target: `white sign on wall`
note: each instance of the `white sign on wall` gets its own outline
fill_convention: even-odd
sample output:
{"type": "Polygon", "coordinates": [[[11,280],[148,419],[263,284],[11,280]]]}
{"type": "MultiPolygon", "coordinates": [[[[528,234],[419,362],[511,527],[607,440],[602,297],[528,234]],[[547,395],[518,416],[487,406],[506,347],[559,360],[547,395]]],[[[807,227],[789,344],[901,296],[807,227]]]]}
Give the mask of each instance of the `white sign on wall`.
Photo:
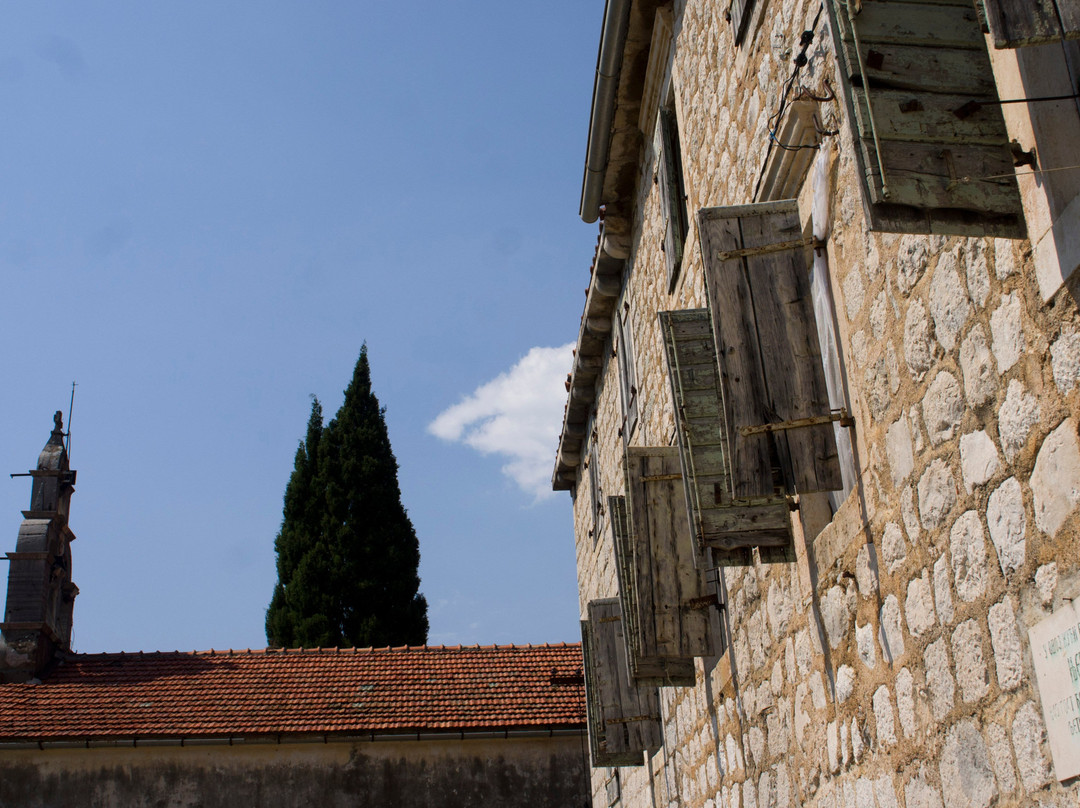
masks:
{"type": "Polygon", "coordinates": [[[1028,630],[1031,649],[1056,776],[1061,781],[1080,775],[1080,610],[1075,602],[1067,602],[1064,606],[1028,630]]]}

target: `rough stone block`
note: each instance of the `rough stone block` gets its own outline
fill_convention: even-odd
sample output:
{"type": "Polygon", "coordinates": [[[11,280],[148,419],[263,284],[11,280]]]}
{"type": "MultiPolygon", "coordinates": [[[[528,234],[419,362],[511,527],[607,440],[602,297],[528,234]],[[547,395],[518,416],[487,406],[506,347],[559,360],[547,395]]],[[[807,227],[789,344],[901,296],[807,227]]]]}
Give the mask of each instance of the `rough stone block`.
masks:
{"type": "Polygon", "coordinates": [[[898,488],[911,473],[914,465],[914,459],[909,425],[906,417],[902,416],[890,426],[886,436],[886,449],[893,485],[898,488]]]}
{"type": "Polygon", "coordinates": [[[877,739],[879,743],[889,746],[896,745],[895,721],[890,692],[887,686],[881,685],[875,691],[872,698],[872,703],[877,731],[877,739]]]}
{"type": "Polygon", "coordinates": [[[990,285],[987,256],[983,241],[978,238],[969,238],[968,242],[966,271],[968,291],[971,299],[977,307],[984,306],[989,295],[990,285]]]}
{"type": "Polygon", "coordinates": [[[989,677],[984,656],[981,627],[975,619],[969,619],[958,625],[952,636],[952,644],[953,656],[956,668],[956,678],[959,685],[962,699],[969,703],[977,702],[989,692],[989,677]]]}
{"type": "Polygon", "coordinates": [[[858,589],[862,597],[868,597],[876,593],[878,586],[878,577],[876,571],[876,555],[873,544],[864,544],[857,553],[855,576],[858,589]]]}
{"type": "Polygon", "coordinates": [[[988,723],[984,729],[991,761],[996,777],[999,790],[1002,794],[1009,794],[1015,791],[1017,785],[1013,763],[1011,747],[1006,733],[1003,727],[996,723],[988,723]]]}
{"type": "Polygon", "coordinates": [[[837,672],[836,679],[836,697],[838,702],[842,704],[850,697],[853,691],[855,680],[855,672],[853,668],[846,664],[842,664],[837,672]]]}
{"type": "Polygon", "coordinates": [[[1051,562],[1038,568],[1035,575],[1035,583],[1040,602],[1043,607],[1050,607],[1053,602],[1054,594],[1056,589],[1058,576],[1057,571],[1057,566],[1055,562],[1051,562]]]}
{"type": "Polygon", "coordinates": [[[904,358],[912,377],[920,382],[935,359],[935,345],[931,332],[930,320],[925,306],[920,299],[914,298],[906,312],[903,340],[904,358]]]}
{"type": "Polygon", "coordinates": [[[936,720],[942,720],[952,708],[954,703],[955,683],[951,673],[945,638],[940,638],[925,648],[924,657],[927,681],[931,697],[931,711],[936,720]]]}
{"type": "Polygon", "coordinates": [[[853,606],[846,592],[835,584],[829,589],[821,600],[820,605],[822,619],[830,647],[837,649],[850,628],[853,606]]]}
{"type": "Polygon", "coordinates": [[[929,245],[924,237],[912,235],[904,235],[899,242],[896,261],[896,277],[897,285],[902,294],[908,295],[927,267],[930,254],[929,245]]]}
{"type": "Polygon", "coordinates": [[[890,663],[901,658],[904,653],[904,642],[901,621],[901,611],[898,599],[894,594],[889,594],[885,599],[880,610],[880,636],[883,652],[883,658],[890,663]]]}
{"type": "Polygon", "coordinates": [[[1023,682],[1022,648],[1017,623],[1011,601],[1007,596],[1004,600],[990,607],[988,618],[992,645],[994,652],[998,685],[1003,690],[1013,690],[1023,682]]]}
{"type": "Polygon", "coordinates": [[[1026,517],[1021,486],[1015,478],[1011,477],[1006,480],[990,495],[987,506],[987,518],[988,528],[998,556],[998,560],[1003,574],[1007,579],[1024,564],[1026,548],[1025,536],[1026,532],[1026,517]]]}
{"type": "Polygon", "coordinates": [[[1034,791],[1050,781],[1050,769],[1048,761],[1043,752],[1043,745],[1046,739],[1045,726],[1038,709],[1033,702],[1028,701],[1017,710],[1012,723],[1012,740],[1022,784],[1028,792],[1034,791]]]}
{"type": "Polygon", "coordinates": [[[935,607],[942,625],[947,625],[953,621],[954,615],[950,584],[950,574],[946,558],[943,554],[934,564],[934,591],[935,607]]]}
{"type": "Polygon", "coordinates": [[[1077,437],[1077,420],[1068,418],[1047,436],[1039,450],[1030,481],[1033,496],[1035,522],[1039,529],[1048,535],[1054,536],[1080,502],[1080,444],[1077,437]]]}
{"type": "Polygon", "coordinates": [[[914,778],[907,783],[904,791],[906,808],[943,808],[942,799],[937,789],[926,783],[922,776],[914,778]]]}
{"type": "Polygon", "coordinates": [[[934,628],[936,621],[929,570],[923,569],[921,577],[912,579],[908,585],[905,606],[905,614],[909,630],[913,636],[917,637],[927,633],[934,628]]]}
{"type": "Polygon", "coordinates": [[[1018,361],[1024,350],[1024,337],[1022,323],[1022,310],[1019,297],[1015,292],[1003,296],[1001,304],[991,315],[990,324],[995,359],[999,373],[1004,373],[1018,361]]]}
{"type": "Polygon", "coordinates": [[[900,568],[907,556],[907,545],[900,527],[896,523],[890,522],[885,525],[881,541],[882,559],[886,566],[887,571],[891,574],[900,568]]]}
{"type": "Polygon", "coordinates": [[[962,342],[960,352],[960,362],[964,380],[964,389],[969,405],[978,406],[991,399],[998,387],[998,377],[985,330],[981,324],[976,324],[962,342]]]}
{"type": "Polygon", "coordinates": [[[904,525],[906,531],[909,539],[914,542],[918,539],[921,532],[921,527],[915,501],[914,489],[910,485],[905,487],[901,495],[901,512],[904,525]]]}
{"type": "Polygon", "coordinates": [[[931,280],[929,292],[929,305],[934,322],[937,339],[946,351],[951,351],[955,346],[960,334],[972,311],[972,307],[957,271],[957,257],[953,252],[947,252],[940,256],[937,267],[931,280]]]}
{"type": "Polygon", "coordinates": [[[973,720],[966,717],[948,729],[941,753],[939,767],[945,804],[953,808],[987,808],[998,793],[988,751],[984,740],[973,720]]]}
{"type": "Polygon", "coordinates": [[[965,489],[970,494],[975,487],[982,485],[991,479],[1000,467],[1000,458],[996,447],[993,441],[985,431],[979,431],[961,436],[960,443],[961,470],[965,489]]]}
{"type": "Polygon", "coordinates": [[[988,572],[984,530],[978,513],[972,509],[962,514],[955,522],[950,532],[950,552],[957,595],[962,601],[971,602],[985,594],[988,578],[988,572]]]}
{"type": "Polygon", "coordinates": [[[964,398],[959,384],[953,375],[946,371],[941,371],[934,378],[927,389],[923,401],[923,416],[931,445],[936,445],[952,438],[957,430],[965,408],[964,398]]]}
{"type": "Polygon", "coordinates": [[[1023,449],[1030,432],[1038,422],[1040,410],[1037,400],[1034,396],[1026,392],[1024,387],[1016,378],[1009,381],[1005,400],[998,411],[998,431],[1003,453],[1007,461],[1013,462],[1023,449]]]}
{"type": "Polygon", "coordinates": [[[1061,334],[1050,347],[1053,373],[1055,384],[1062,394],[1068,394],[1080,381],[1080,332],[1070,324],[1066,324],[1062,329],[1061,334]]]}
{"type": "Polygon", "coordinates": [[[922,525],[929,530],[935,529],[941,525],[956,502],[957,496],[956,483],[949,465],[943,460],[939,458],[931,462],[919,480],[918,489],[919,512],[922,525]]]}
{"type": "Polygon", "coordinates": [[[859,658],[867,668],[872,669],[876,666],[876,650],[874,640],[874,627],[872,623],[868,623],[862,626],[857,625],[855,630],[857,651],[859,658]]]}
{"type": "Polygon", "coordinates": [[[999,280],[1003,280],[1016,272],[1018,268],[1018,264],[1014,240],[997,238],[994,242],[995,275],[999,280]]]}
{"type": "Polygon", "coordinates": [[[916,729],[913,676],[907,667],[903,667],[896,676],[897,709],[900,725],[905,737],[912,737],[916,729]]]}

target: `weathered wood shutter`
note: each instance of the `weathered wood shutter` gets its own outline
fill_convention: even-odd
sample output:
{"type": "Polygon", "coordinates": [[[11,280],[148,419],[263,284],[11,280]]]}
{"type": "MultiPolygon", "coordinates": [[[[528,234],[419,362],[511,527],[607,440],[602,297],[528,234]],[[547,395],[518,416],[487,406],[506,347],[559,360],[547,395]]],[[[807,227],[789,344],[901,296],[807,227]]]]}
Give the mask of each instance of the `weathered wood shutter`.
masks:
{"type": "Polygon", "coordinates": [[[1064,39],[1080,39],[1080,4],[1075,0],[984,0],[989,28],[996,48],[1011,48],[1052,43],[1064,39]]]}
{"type": "Polygon", "coordinates": [[[658,181],[662,216],[665,223],[665,235],[664,248],[667,271],[667,287],[669,292],[674,288],[682,262],[684,245],[688,227],[679,136],[676,114],[673,109],[661,109],[659,115],[661,139],[661,153],[658,158],[658,181]]]}
{"type": "Polygon", "coordinates": [[[876,0],[861,3],[861,12],[851,0],[832,0],[845,93],[855,124],[858,157],[864,176],[868,213],[874,230],[1023,238],[1025,226],[1007,133],[981,28],[972,0],[876,0]]]}
{"type": "Polygon", "coordinates": [[[704,563],[698,564],[697,547],[690,533],[679,453],[676,447],[629,447],[626,460],[628,512],[626,545],[631,559],[625,587],[620,578],[620,592],[627,629],[631,676],[637,681],[663,685],[693,685],[696,679],[693,658],[715,655],[716,643],[711,631],[710,607],[716,604],[716,596],[707,583],[704,563]]]}
{"type": "Polygon", "coordinates": [[[789,508],[786,498],[770,490],[761,496],[736,498],[733,486],[734,470],[732,464],[739,460],[732,447],[737,443],[725,405],[725,388],[721,383],[713,324],[708,308],[659,313],[676,413],[677,436],[692,534],[700,553],[707,547],[714,548],[716,563],[721,566],[744,566],[752,563],[751,546],[763,548],[763,560],[789,560],[784,549],[790,547],[792,540],[789,508]]]}
{"type": "Polygon", "coordinates": [[[659,700],[655,687],[630,684],[623,624],[619,599],[614,598],[591,601],[588,606],[588,620],[581,623],[586,687],[586,702],[593,767],[642,765],[644,751],[658,748],[662,743],[659,700]]]}
{"type": "Polygon", "coordinates": [[[753,0],[731,0],[729,11],[730,20],[732,24],[735,42],[736,44],[740,44],[743,39],[750,20],[753,0]]]}
{"type": "Polygon", "coordinates": [[[840,489],[842,484],[809,286],[808,249],[803,238],[795,200],[701,210],[699,218],[707,290],[714,333],[726,423],[730,429],[732,492],[735,499],[771,497],[779,490],[804,493],[840,489]],[[797,428],[749,433],[747,429],[763,425],[802,422],[797,428]]]}
{"type": "Polygon", "coordinates": [[[586,463],[590,488],[592,524],[591,533],[594,543],[599,541],[601,527],[602,505],[602,492],[600,486],[600,480],[596,437],[591,437],[586,463]]]}

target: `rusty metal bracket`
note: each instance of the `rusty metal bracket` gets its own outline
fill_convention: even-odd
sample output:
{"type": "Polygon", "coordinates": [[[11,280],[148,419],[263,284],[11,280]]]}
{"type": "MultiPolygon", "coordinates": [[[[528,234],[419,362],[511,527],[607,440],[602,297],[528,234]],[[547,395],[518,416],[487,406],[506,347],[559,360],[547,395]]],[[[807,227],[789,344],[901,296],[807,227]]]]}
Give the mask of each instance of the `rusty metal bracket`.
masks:
{"type": "Polygon", "coordinates": [[[717,251],[717,259],[723,261],[735,258],[752,256],[785,251],[810,246],[817,248],[824,246],[824,242],[814,236],[771,244],[762,246],[723,251],[717,251]]]}
{"type": "Polygon", "coordinates": [[[740,435],[744,436],[803,428],[826,423],[837,422],[843,427],[853,428],[856,422],[844,407],[827,415],[814,416],[786,421],[741,427],[739,431],[740,435]]]}

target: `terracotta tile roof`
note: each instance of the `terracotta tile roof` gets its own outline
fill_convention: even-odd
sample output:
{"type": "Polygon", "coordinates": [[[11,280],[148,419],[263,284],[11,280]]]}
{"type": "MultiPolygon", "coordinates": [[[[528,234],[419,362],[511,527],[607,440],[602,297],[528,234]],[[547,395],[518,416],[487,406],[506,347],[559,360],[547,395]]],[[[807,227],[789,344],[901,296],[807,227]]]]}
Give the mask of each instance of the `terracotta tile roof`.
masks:
{"type": "Polygon", "coordinates": [[[536,646],[410,647],[380,649],[273,650],[74,655],[54,669],[41,684],[0,684],[0,741],[88,740],[328,733],[349,734],[579,728],[585,724],[580,644],[536,646]]]}

